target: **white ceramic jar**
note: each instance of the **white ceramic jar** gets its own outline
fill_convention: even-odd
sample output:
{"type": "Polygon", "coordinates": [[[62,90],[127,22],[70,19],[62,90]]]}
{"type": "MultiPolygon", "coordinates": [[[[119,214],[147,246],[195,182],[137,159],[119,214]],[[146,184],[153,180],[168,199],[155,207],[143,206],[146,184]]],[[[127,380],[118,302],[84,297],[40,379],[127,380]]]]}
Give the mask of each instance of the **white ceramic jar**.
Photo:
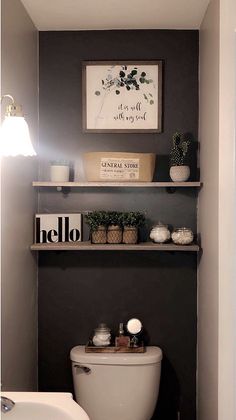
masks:
{"type": "Polygon", "coordinates": [[[194,236],[192,230],[188,228],[182,227],[183,228],[178,228],[173,231],[171,236],[172,240],[175,244],[183,245],[187,245],[193,242],[194,236]]]}
{"type": "Polygon", "coordinates": [[[170,232],[167,225],[163,225],[162,223],[159,223],[153,227],[150,233],[150,238],[156,243],[163,243],[167,242],[170,238],[170,232]]]}
{"type": "Polygon", "coordinates": [[[52,162],[50,168],[50,180],[53,182],[68,182],[69,180],[69,175],[70,169],[69,164],[67,164],[63,162],[52,162]]]}
{"type": "Polygon", "coordinates": [[[98,326],[94,331],[94,335],[92,340],[94,345],[97,346],[108,346],[110,345],[111,337],[110,328],[107,327],[105,323],[102,323],[98,325],[98,326]]]}

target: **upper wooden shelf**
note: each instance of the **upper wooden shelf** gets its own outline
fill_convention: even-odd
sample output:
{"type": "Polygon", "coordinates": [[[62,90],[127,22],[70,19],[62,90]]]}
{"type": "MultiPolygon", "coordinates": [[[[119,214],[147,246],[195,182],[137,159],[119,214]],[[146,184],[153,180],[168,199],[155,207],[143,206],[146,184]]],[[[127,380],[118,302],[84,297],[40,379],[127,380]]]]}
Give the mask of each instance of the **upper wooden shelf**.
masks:
{"type": "Polygon", "coordinates": [[[104,188],[109,187],[115,188],[118,187],[139,188],[137,187],[146,188],[159,188],[163,187],[165,188],[188,187],[201,187],[202,183],[198,181],[194,182],[190,181],[190,182],[136,182],[61,182],[39,181],[35,181],[31,184],[35,187],[51,187],[74,188],[81,188],[100,187],[104,188]]]}
{"type": "Polygon", "coordinates": [[[100,251],[151,251],[187,251],[198,252],[200,249],[199,245],[195,244],[185,245],[177,245],[173,243],[169,243],[159,244],[151,242],[146,242],[135,244],[93,244],[90,242],[87,241],[83,242],[71,242],[49,243],[38,243],[31,245],[31,250],[36,251],[100,251]]]}

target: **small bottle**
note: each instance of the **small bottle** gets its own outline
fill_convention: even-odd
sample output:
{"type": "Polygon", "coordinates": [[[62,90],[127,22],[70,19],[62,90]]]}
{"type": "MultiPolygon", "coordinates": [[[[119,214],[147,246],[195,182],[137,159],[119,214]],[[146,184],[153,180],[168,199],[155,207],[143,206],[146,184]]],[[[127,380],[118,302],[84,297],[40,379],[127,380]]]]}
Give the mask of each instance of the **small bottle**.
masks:
{"type": "Polygon", "coordinates": [[[120,323],[119,326],[119,337],[118,335],[115,339],[115,346],[118,347],[129,347],[130,345],[130,337],[124,335],[124,330],[123,323],[120,323]]]}

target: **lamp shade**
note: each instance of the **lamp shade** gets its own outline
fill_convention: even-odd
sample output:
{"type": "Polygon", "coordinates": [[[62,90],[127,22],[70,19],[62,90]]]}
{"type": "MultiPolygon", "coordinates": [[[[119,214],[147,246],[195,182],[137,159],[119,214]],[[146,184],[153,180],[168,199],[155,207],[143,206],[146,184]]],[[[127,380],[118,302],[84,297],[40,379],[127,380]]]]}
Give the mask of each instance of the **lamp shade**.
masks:
{"type": "Polygon", "coordinates": [[[32,145],[30,138],[28,126],[23,116],[6,116],[1,126],[0,137],[0,154],[3,156],[15,156],[19,155],[28,156],[32,156],[37,155],[32,145]]]}

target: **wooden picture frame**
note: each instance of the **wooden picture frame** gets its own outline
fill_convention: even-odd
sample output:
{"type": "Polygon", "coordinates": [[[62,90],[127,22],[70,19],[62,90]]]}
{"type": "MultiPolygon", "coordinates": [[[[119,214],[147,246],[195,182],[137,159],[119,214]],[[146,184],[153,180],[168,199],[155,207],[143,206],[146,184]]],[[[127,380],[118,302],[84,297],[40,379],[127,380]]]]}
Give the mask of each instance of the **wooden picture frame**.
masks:
{"type": "Polygon", "coordinates": [[[82,70],[83,102],[82,106],[83,114],[83,132],[110,133],[136,133],[141,132],[158,133],[162,131],[162,78],[163,64],[162,60],[156,60],[154,61],[86,61],[82,63],[82,70]]]}

